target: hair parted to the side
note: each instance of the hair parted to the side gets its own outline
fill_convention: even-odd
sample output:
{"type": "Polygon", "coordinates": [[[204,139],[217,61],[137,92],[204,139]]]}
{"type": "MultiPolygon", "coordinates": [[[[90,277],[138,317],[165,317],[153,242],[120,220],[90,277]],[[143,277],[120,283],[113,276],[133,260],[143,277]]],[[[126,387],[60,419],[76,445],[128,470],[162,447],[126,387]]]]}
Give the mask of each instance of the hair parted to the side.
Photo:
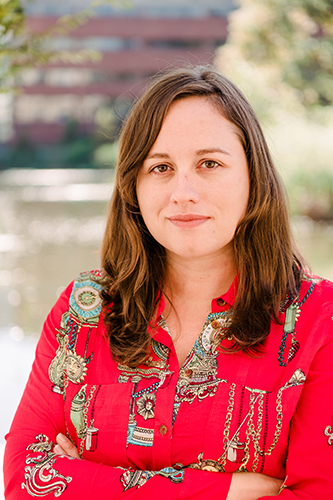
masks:
{"type": "Polygon", "coordinates": [[[272,318],[276,321],[281,301],[288,291],[294,292],[301,278],[302,264],[295,251],[290,230],[288,211],[283,189],[274,166],[264,137],[255,113],[243,95],[234,84],[213,69],[201,66],[189,69],[177,69],[156,78],[146,93],[138,101],[129,115],[122,131],[115,184],[102,249],[102,264],[105,274],[103,281],[104,320],[107,327],[112,354],[120,362],[135,367],[145,360],[151,340],[148,327],[154,315],[165,272],[165,250],[149,233],[141,216],[136,195],[136,182],[139,169],[156,140],[170,105],[176,100],[192,96],[201,96],[209,100],[222,115],[236,126],[248,163],[250,182],[250,193],[246,213],[236,229],[234,240],[236,261],[239,271],[239,286],[231,324],[228,333],[234,337],[233,350],[257,351],[268,335],[272,318]]]}

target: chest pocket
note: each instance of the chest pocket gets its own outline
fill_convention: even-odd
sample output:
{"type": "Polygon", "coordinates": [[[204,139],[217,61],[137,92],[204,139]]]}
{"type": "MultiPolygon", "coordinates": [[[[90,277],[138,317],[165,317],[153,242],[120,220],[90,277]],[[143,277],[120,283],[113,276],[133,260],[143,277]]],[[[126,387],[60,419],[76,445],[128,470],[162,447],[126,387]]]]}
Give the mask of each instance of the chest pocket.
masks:
{"type": "Polygon", "coordinates": [[[276,392],[248,387],[231,383],[220,385],[213,403],[209,420],[206,430],[204,450],[198,461],[196,468],[204,468],[208,464],[217,471],[233,472],[245,470],[273,475],[277,473],[277,464],[283,475],[288,445],[290,423],[302,390],[305,379],[304,373],[297,369],[290,380],[276,392]]]}
{"type": "Polygon", "coordinates": [[[69,435],[77,447],[81,457],[113,466],[128,466],[128,461],[126,455],[126,443],[131,390],[130,384],[88,384],[80,385],[69,383],[66,389],[64,406],[66,426],[69,435]]]}

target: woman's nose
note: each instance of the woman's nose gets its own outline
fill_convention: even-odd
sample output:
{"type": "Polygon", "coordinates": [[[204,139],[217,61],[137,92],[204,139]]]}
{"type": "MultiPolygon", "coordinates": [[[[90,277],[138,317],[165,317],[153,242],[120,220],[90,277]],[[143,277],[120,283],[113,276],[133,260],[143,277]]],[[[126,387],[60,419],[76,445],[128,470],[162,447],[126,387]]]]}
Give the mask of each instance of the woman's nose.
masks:
{"type": "Polygon", "coordinates": [[[171,195],[171,201],[175,203],[184,204],[191,202],[195,203],[199,201],[199,196],[198,187],[194,179],[191,175],[187,174],[178,174],[174,180],[174,184],[173,189],[171,195]]]}

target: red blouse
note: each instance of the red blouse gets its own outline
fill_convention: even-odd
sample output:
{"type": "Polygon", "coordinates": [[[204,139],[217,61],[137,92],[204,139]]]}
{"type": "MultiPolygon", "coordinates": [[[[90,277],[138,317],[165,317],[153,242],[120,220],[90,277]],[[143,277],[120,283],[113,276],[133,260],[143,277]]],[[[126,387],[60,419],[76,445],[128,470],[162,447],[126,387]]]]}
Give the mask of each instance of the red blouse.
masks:
{"type": "Polygon", "coordinates": [[[222,500],[227,497],[232,471],[255,471],[286,480],[280,499],[333,500],[333,283],[306,276],[296,297],[289,296],[280,312],[281,325],[273,323],[261,356],[251,357],[243,353],[227,354],[219,348],[229,344],[228,330],[237,284],[233,284],[226,294],[212,301],[212,309],[194,346],[180,370],[172,341],[162,316],[164,301],[160,301],[156,324],[151,327],[152,342],[151,357],[136,370],[112,361],[101,313],[100,286],[96,281],[97,272],[83,274],[65,290],[48,316],[38,345],[33,369],[7,439],[4,468],[7,500],[27,499],[31,496],[51,498],[61,496],[64,500],[141,498],[222,500]],[[70,437],[79,450],[82,460],[55,455],[52,451],[56,435],[60,432],[70,437]]]}

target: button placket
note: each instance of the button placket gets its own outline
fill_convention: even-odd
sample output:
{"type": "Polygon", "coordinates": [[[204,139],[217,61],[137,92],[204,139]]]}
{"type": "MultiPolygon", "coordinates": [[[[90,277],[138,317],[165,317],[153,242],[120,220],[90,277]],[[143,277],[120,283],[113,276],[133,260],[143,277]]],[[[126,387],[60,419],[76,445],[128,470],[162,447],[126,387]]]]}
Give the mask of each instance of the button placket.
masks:
{"type": "Polygon", "coordinates": [[[152,450],[153,456],[153,470],[159,470],[166,466],[172,466],[172,432],[173,434],[172,421],[173,410],[175,391],[179,373],[179,363],[174,351],[171,349],[169,361],[169,365],[167,369],[165,382],[160,386],[157,392],[157,398],[155,410],[155,428],[154,445],[152,450]]]}

